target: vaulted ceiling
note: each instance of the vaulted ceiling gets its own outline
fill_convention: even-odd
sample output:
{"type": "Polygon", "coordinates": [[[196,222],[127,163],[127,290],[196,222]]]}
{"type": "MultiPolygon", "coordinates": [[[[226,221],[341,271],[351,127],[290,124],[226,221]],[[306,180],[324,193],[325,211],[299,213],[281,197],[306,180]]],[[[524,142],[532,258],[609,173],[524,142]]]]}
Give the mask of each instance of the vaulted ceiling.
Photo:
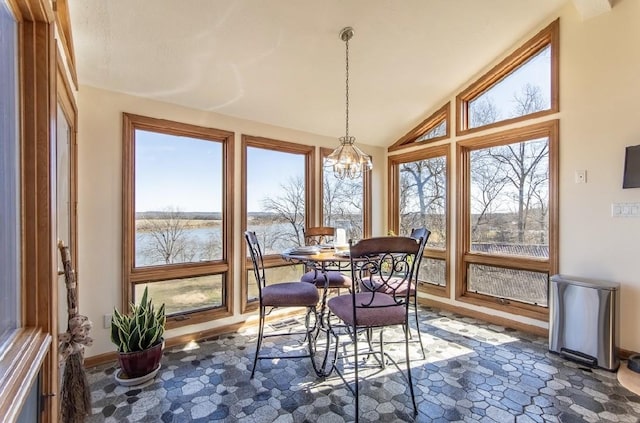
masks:
{"type": "MultiPolygon", "coordinates": [[[[189,107],[333,137],[344,135],[345,113],[345,45],[338,35],[343,26],[353,26],[355,34],[350,43],[350,131],[359,143],[383,146],[390,145],[442,104],[450,94],[533,30],[551,21],[556,10],[569,0],[187,0],[69,0],[79,83],[189,107]]],[[[574,0],[577,7],[592,13],[592,4],[608,0],[574,0]]]]}

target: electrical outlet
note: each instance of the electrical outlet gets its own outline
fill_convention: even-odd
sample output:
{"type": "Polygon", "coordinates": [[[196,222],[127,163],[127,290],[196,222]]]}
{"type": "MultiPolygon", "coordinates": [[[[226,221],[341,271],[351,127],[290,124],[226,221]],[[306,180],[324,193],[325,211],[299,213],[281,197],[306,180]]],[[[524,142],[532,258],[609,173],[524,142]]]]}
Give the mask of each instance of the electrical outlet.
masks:
{"type": "Polygon", "coordinates": [[[576,170],[575,173],[575,183],[577,184],[586,183],[587,181],[587,171],[585,170],[576,170]]]}
{"type": "Polygon", "coordinates": [[[109,329],[111,326],[112,315],[110,314],[105,314],[103,317],[103,326],[105,329],[109,329]]]}

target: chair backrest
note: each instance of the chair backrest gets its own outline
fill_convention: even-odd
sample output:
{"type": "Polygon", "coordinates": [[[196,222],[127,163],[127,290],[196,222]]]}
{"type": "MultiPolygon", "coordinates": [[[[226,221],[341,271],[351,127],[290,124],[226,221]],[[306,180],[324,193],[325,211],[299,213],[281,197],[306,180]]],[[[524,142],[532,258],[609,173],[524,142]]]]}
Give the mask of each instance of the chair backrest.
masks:
{"type": "Polygon", "coordinates": [[[335,227],[309,227],[304,229],[304,233],[305,245],[317,245],[326,244],[328,240],[327,238],[335,235],[335,227]]]}
{"type": "Polygon", "coordinates": [[[245,237],[253,265],[255,279],[258,286],[259,298],[262,298],[262,289],[265,285],[266,281],[264,265],[262,251],[255,232],[253,231],[245,231],[245,237]]]}
{"type": "Polygon", "coordinates": [[[389,295],[395,299],[393,304],[386,303],[385,307],[401,304],[408,304],[409,298],[409,291],[405,286],[413,280],[417,267],[418,261],[423,249],[422,238],[416,239],[409,237],[388,236],[364,239],[354,244],[350,244],[350,257],[352,273],[353,289],[358,286],[364,286],[366,290],[371,292],[371,300],[366,304],[353,304],[356,308],[376,307],[375,295],[389,295]],[[372,280],[379,285],[374,287],[372,280]]]}
{"type": "Polygon", "coordinates": [[[410,237],[416,239],[421,239],[421,251],[417,259],[416,267],[414,275],[415,275],[414,280],[417,287],[418,282],[420,267],[423,256],[424,249],[431,233],[429,230],[423,227],[418,228],[413,228],[411,232],[410,237]]]}

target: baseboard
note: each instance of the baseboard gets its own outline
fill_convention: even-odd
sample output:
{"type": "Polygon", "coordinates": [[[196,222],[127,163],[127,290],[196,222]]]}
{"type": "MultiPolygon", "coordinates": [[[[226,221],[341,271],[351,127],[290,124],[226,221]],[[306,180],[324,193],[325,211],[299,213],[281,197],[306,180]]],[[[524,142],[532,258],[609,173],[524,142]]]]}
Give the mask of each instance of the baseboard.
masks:
{"type": "Polygon", "coordinates": [[[419,296],[418,300],[419,304],[424,306],[436,308],[452,312],[468,317],[488,322],[494,324],[514,329],[544,337],[548,337],[548,329],[537,326],[524,323],[493,315],[473,310],[463,307],[457,306],[431,299],[421,298],[419,296]]]}

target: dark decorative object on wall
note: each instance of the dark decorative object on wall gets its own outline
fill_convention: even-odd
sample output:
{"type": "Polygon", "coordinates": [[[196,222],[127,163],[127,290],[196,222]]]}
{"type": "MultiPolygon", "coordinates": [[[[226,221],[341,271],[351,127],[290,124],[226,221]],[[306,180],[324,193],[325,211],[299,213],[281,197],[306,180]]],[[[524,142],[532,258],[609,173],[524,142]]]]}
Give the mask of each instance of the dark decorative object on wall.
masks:
{"type": "Polygon", "coordinates": [[[639,145],[626,147],[625,156],[625,162],[623,182],[623,188],[640,188],[640,144],[639,145]]]}

